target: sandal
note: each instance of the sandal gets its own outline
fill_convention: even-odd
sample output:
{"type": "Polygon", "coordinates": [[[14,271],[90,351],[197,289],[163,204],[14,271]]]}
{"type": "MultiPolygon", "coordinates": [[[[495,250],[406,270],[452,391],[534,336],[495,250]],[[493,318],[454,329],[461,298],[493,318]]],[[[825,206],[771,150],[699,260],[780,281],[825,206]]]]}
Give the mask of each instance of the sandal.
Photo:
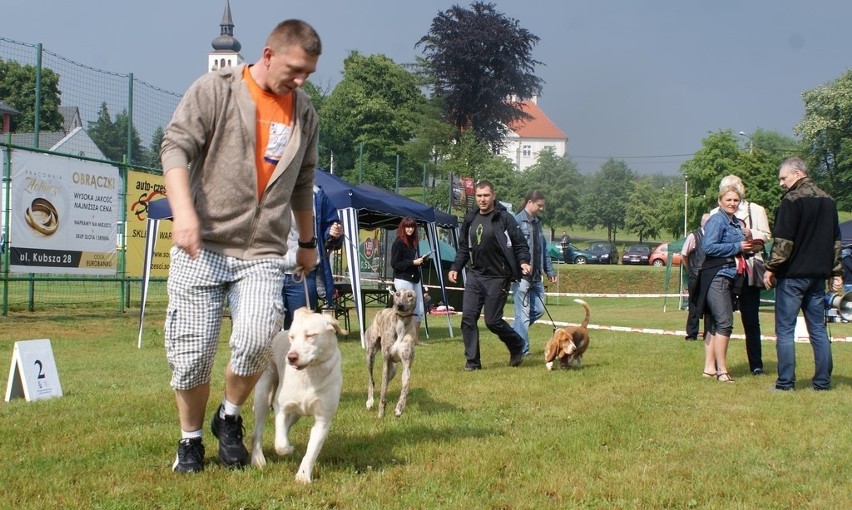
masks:
{"type": "Polygon", "coordinates": [[[716,378],[716,373],[711,372],[711,373],[706,372],[702,372],[702,376],[706,378],[716,378]]]}
{"type": "Polygon", "coordinates": [[[733,383],[734,381],[732,377],[727,373],[720,373],[716,375],[716,377],[717,381],[724,382],[728,382],[733,383]]]}

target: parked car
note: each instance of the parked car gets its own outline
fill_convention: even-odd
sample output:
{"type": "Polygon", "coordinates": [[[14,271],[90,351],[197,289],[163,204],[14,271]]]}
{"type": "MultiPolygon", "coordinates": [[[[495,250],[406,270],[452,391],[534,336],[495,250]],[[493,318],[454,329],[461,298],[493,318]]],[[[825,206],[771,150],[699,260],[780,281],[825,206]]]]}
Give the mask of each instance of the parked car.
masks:
{"type": "MultiPolygon", "coordinates": [[[[662,243],[653,251],[649,257],[648,263],[653,266],[661,267],[667,264],[669,252],[668,249],[669,243],[662,243]]],[[[680,266],[682,256],[681,256],[680,252],[672,252],[672,266],[680,266]]]]}
{"type": "Polygon", "coordinates": [[[634,244],[627,246],[622,256],[622,264],[627,265],[648,265],[648,261],[652,250],[647,244],[634,244]]]}
{"type": "Polygon", "coordinates": [[[591,242],[587,251],[590,256],[587,263],[594,264],[617,264],[619,259],[619,254],[614,244],[607,242],[591,242]]]}
{"type": "Polygon", "coordinates": [[[582,250],[570,243],[563,246],[563,259],[566,263],[575,264],[587,264],[592,256],[589,252],[582,250]]]}
{"type": "Polygon", "coordinates": [[[547,254],[551,259],[552,263],[564,263],[564,255],[563,250],[561,245],[549,243],[547,249],[547,254]]]}

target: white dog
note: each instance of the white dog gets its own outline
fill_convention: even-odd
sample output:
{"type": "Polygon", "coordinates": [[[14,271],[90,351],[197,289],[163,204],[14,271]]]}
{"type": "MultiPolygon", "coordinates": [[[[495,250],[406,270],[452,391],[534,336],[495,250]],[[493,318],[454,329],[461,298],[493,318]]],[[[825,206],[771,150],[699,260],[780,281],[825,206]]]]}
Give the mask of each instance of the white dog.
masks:
{"type": "Polygon", "coordinates": [[[272,343],[273,356],[269,366],[256,385],[254,402],[255,426],[252,436],[251,464],[256,467],[264,467],[266,462],[262,449],[263,428],[271,405],[274,412],[275,434],[274,447],[278,455],[291,455],[295,451],[288,438],[289,429],[302,416],[313,416],[315,420],[305,454],[295,478],[299,482],[310,483],[314,465],[328,433],[339,404],[342,386],[341,354],[337,342],[337,334],[346,335],[334,318],[311,312],[307,307],[296,310],[290,330],[278,333],[272,343]]]}

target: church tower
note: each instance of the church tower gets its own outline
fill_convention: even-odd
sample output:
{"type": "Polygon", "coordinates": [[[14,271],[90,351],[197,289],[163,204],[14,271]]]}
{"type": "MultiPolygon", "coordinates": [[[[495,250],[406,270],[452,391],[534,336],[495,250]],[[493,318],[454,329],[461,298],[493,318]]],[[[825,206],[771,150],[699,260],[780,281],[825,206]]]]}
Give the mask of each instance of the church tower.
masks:
{"type": "Polygon", "coordinates": [[[214,50],[208,54],[208,71],[214,71],[220,68],[234,66],[244,63],[244,59],[239,53],[241,46],[239,42],[234,36],[234,25],[231,14],[229,0],[226,0],[225,8],[222,20],[220,26],[220,35],[214,39],[211,44],[214,50]]]}

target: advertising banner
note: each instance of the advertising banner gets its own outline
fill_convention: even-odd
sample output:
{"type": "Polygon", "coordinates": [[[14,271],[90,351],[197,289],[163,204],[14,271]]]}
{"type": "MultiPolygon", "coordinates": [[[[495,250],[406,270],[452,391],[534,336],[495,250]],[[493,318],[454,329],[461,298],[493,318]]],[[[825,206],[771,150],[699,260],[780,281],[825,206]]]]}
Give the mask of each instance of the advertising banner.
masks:
{"type": "Polygon", "coordinates": [[[457,207],[464,207],[466,204],[466,196],[464,184],[463,179],[457,176],[451,175],[452,204],[452,206],[457,207]]]}
{"type": "Polygon", "coordinates": [[[462,177],[463,186],[465,193],[467,197],[475,197],[475,186],[474,179],[470,177],[462,177]]]}
{"type": "Polygon", "coordinates": [[[363,273],[378,273],[380,269],[381,256],[380,249],[380,240],[378,230],[374,231],[368,232],[366,237],[359,247],[360,252],[360,271],[363,273]]]}
{"type": "MultiPolygon", "coordinates": [[[[146,242],[146,224],[148,216],[148,202],[165,198],[165,188],[162,176],[130,170],[128,174],[127,198],[126,259],[126,275],[133,277],[141,277],[144,260],[144,253],[146,242]]],[[[172,245],[172,221],[161,221],[154,250],[150,277],[167,277],[170,261],[169,251],[172,245]]]]}
{"type": "Polygon", "coordinates": [[[470,202],[471,204],[475,196],[475,184],[473,178],[467,177],[452,176],[452,181],[451,182],[452,186],[453,206],[458,207],[467,207],[470,202]]]}
{"type": "Polygon", "coordinates": [[[119,200],[120,180],[117,168],[104,164],[24,151],[14,151],[12,157],[10,240],[10,271],[16,273],[51,273],[105,275],[114,275],[117,269],[116,238],[120,207],[119,200]]]}

